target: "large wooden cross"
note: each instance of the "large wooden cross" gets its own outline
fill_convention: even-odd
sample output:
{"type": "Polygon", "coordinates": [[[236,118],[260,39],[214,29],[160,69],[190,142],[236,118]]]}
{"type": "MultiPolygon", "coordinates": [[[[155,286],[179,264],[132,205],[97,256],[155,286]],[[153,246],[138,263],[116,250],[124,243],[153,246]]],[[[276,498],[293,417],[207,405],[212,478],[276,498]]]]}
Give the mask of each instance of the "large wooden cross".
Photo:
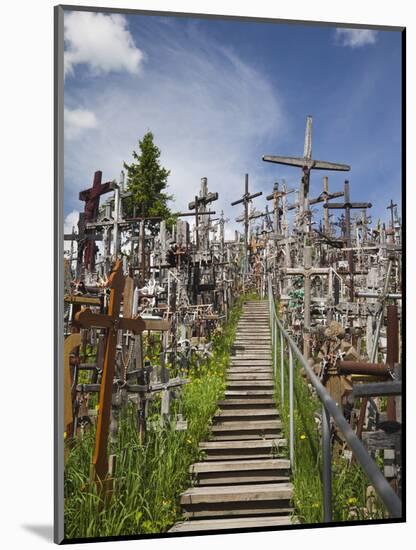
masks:
{"type": "Polygon", "coordinates": [[[307,206],[307,201],[309,193],[310,173],[312,169],[323,170],[349,171],[351,166],[347,165],[325,161],[321,161],[312,159],[312,117],[308,115],[306,123],[304,146],[304,152],[303,157],[292,157],[265,155],[262,157],[263,161],[290,166],[300,167],[303,172],[299,202],[301,223],[303,223],[305,208],[305,203],[307,206]]]}
{"type": "Polygon", "coordinates": [[[202,251],[207,251],[209,242],[208,239],[208,235],[206,217],[199,217],[204,215],[207,210],[207,205],[217,200],[219,196],[217,192],[208,192],[207,178],[204,176],[201,180],[200,196],[195,196],[195,200],[188,204],[188,208],[191,210],[195,210],[196,236],[196,246],[198,250],[201,245],[202,251]]]}
{"type": "Polygon", "coordinates": [[[106,328],[104,363],[101,382],[96,437],[94,455],[92,461],[95,479],[99,481],[104,481],[108,474],[108,456],[107,452],[113,384],[114,379],[117,338],[117,333],[119,329],[129,330],[138,335],[145,330],[167,330],[170,323],[163,321],[146,321],[140,318],[133,319],[120,316],[121,303],[125,284],[121,260],[117,260],[114,265],[108,281],[108,286],[110,290],[110,295],[107,314],[95,314],[88,308],[75,314],[75,323],[82,328],[106,328]]]}
{"type": "Polygon", "coordinates": [[[245,191],[241,199],[238,200],[231,203],[231,207],[242,203],[244,206],[244,230],[245,228],[244,237],[244,272],[247,273],[248,269],[248,240],[249,222],[250,218],[249,211],[248,207],[251,200],[263,194],[262,192],[258,192],[250,195],[248,185],[249,185],[248,178],[248,174],[245,174],[245,191]]]}

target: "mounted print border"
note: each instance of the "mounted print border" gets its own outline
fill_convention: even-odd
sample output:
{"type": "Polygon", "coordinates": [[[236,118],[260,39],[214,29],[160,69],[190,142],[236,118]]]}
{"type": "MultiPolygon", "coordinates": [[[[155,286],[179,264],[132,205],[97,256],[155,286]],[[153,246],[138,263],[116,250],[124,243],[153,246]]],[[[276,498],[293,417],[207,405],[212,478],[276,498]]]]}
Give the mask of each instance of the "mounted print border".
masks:
{"type": "Polygon", "coordinates": [[[406,520],[405,415],[405,149],[405,28],[76,6],[55,6],[55,394],[55,543],[66,543],[402,522],[406,520]]]}

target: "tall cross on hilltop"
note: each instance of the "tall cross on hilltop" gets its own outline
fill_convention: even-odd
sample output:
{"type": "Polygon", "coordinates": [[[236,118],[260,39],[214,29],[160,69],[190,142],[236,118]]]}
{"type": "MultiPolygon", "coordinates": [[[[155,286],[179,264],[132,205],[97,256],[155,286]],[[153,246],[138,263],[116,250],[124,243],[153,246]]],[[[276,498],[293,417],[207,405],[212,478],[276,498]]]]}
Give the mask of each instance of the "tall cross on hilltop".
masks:
{"type": "Polygon", "coordinates": [[[301,187],[299,201],[301,223],[303,224],[305,209],[309,211],[308,201],[310,178],[310,173],[312,169],[321,170],[350,171],[350,166],[348,165],[312,159],[312,116],[308,116],[306,122],[303,157],[294,157],[282,156],[264,155],[262,158],[263,161],[285,165],[299,167],[302,169],[303,175],[301,182],[301,187]]]}

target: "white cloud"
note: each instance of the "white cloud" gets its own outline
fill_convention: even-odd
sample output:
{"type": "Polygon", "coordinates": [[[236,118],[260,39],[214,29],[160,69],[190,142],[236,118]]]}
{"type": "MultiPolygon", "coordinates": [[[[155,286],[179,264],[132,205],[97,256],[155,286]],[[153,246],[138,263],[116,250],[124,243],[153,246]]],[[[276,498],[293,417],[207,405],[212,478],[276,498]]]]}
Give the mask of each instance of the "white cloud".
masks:
{"type": "Polygon", "coordinates": [[[85,130],[95,128],[98,126],[96,115],[92,111],[85,109],[70,109],[65,107],[64,110],[65,138],[70,140],[75,139],[85,130]]]}
{"type": "MultiPolygon", "coordinates": [[[[88,88],[88,104],[93,104],[100,126],[93,132],[86,132],[81,140],[73,141],[65,146],[65,182],[74,182],[66,195],[73,206],[77,205],[77,195],[84,182],[89,182],[95,170],[103,170],[103,182],[118,177],[123,161],[130,162],[132,150],[138,148],[138,140],[150,129],[154,134],[156,143],[162,151],[161,164],[171,170],[168,191],[175,196],[174,211],[183,210],[199,191],[201,177],[207,177],[209,191],[219,191],[219,200],[210,206],[219,214],[223,209],[232,226],[241,230],[241,225],[233,221],[242,211],[241,207],[231,207],[229,203],[242,195],[244,188],[244,173],[249,172],[249,189],[254,192],[264,188],[271,189],[270,166],[262,162],[261,155],[265,153],[261,146],[265,138],[278,145],[278,136],[287,130],[278,92],[257,68],[244,62],[232,52],[204,39],[199,32],[195,34],[190,48],[188,40],[164,35],[162,40],[152,37],[157,44],[157,60],[149,64],[146,77],[137,86],[137,79],[123,79],[122,85],[112,81],[106,86],[97,82],[88,88]],[[258,150],[258,156],[253,156],[253,150],[258,150]]],[[[265,202],[263,197],[255,201],[257,208],[261,210],[265,202]]],[[[76,101],[82,101],[82,96],[78,93],[76,101]]]]}
{"type": "Polygon", "coordinates": [[[65,74],[73,74],[75,65],[85,63],[94,74],[107,73],[113,71],[126,71],[133,74],[138,74],[143,57],[142,51],[137,48],[127,26],[126,18],[117,14],[107,15],[99,13],[73,11],[65,13],[64,22],[64,31],[65,45],[64,62],[65,74]]]}
{"type": "Polygon", "coordinates": [[[336,40],[338,44],[352,48],[356,48],[375,43],[377,38],[377,31],[372,30],[360,29],[351,29],[337,28],[335,32],[336,40]]]}

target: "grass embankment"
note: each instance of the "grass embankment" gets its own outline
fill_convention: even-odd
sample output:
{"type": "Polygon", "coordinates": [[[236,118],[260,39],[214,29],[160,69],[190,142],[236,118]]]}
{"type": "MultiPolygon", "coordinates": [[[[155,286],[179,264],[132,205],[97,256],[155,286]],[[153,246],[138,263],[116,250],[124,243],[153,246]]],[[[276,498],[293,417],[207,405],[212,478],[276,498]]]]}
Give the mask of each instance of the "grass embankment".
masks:
{"type": "MultiPolygon", "coordinates": [[[[294,357],[294,467],[292,473],[292,480],[294,487],[294,497],[293,502],[297,519],[302,523],[319,523],[323,521],[322,480],[322,457],[319,421],[321,417],[322,409],[320,401],[313,393],[294,357]]],[[[339,455],[333,448],[332,459],[332,513],[333,521],[348,521],[386,518],[386,512],[377,496],[370,497],[371,503],[367,498],[368,479],[360,466],[339,455]]],[[[289,376],[288,362],[286,358],[284,374],[284,403],[281,402],[280,359],[280,338],[278,338],[277,355],[277,374],[275,384],[275,396],[281,415],[284,434],[289,444],[289,376]]]]}
{"type": "Polygon", "coordinates": [[[91,430],[78,439],[68,452],[68,457],[65,469],[65,538],[99,537],[135,534],[146,534],[166,532],[180,517],[181,513],[177,496],[190,485],[189,468],[190,464],[202,458],[197,444],[207,437],[212,419],[225,388],[225,375],[236,327],[244,299],[240,298],[236,302],[226,326],[214,336],[213,357],[195,369],[191,367],[187,376],[191,381],[183,388],[183,398],[173,401],[172,412],[180,412],[188,422],[186,431],[176,431],[173,422],[162,427],[159,422],[160,400],[152,404],[148,421],[154,427],[148,430],[144,446],[139,442],[136,424],[137,412],[131,404],[124,408],[119,423],[118,440],[110,449],[117,456],[114,492],[111,501],[103,507],[94,483],[90,483],[89,472],[94,443],[95,429],[91,430]]]}

